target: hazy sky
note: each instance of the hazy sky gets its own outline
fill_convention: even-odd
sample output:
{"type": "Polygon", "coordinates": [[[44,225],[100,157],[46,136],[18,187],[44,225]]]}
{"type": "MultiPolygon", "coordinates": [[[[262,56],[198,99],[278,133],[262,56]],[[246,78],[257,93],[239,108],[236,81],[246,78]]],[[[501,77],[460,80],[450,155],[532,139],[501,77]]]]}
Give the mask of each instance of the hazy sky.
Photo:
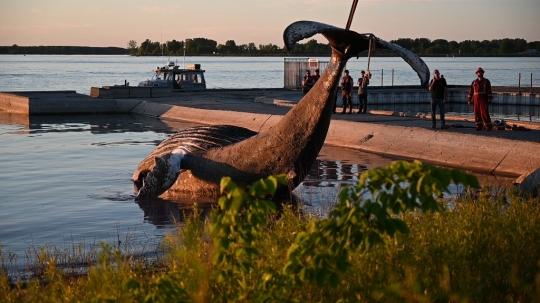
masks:
{"type": "MultiPolygon", "coordinates": [[[[0,45],[34,46],[38,45],[103,46],[126,47],[129,40],[135,40],[139,44],[148,39],[157,42],[201,37],[215,40],[219,44],[224,44],[228,40],[234,40],[238,45],[253,42],[257,45],[270,43],[283,47],[282,32],[290,23],[301,20],[310,20],[345,27],[353,0],[201,0],[157,0],[18,0],[12,1],[0,0],[0,45]]],[[[351,29],[361,33],[372,33],[387,41],[399,38],[421,38],[454,40],[460,42],[466,40],[486,40],[509,38],[522,38],[528,41],[540,41],[540,0],[359,0],[358,5],[351,29]]],[[[322,36],[315,36],[320,43],[327,43],[322,36]]]]}

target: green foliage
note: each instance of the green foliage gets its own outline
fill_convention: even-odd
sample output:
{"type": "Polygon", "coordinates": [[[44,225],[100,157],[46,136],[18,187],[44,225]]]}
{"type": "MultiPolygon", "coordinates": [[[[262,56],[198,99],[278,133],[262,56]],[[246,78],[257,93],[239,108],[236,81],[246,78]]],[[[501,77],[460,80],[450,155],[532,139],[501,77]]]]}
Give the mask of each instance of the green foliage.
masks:
{"type": "Polygon", "coordinates": [[[276,204],[268,200],[280,186],[288,183],[283,175],[262,179],[248,187],[240,187],[229,178],[222,179],[219,209],[213,211],[211,222],[202,220],[197,207],[178,233],[167,237],[163,244],[168,253],[161,262],[142,263],[124,255],[118,250],[103,244],[100,256],[83,277],[77,278],[66,274],[50,254],[43,254],[42,281],[34,279],[25,284],[10,285],[5,273],[0,274],[0,302],[315,302],[540,302],[540,251],[535,243],[540,243],[540,199],[524,200],[510,195],[508,199],[498,198],[485,188],[479,192],[476,177],[458,171],[439,168],[417,162],[398,161],[390,165],[365,172],[357,185],[344,187],[334,209],[323,219],[300,216],[289,207],[276,214],[276,204]],[[470,188],[462,199],[452,199],[447,206],[440,199],[452,183],[470,188]]]}
{"type": "Polygon", "coordinates": [[[117,47],[96,47],[74,46],[19,46],[15,44],[11,46],[0,46],[0,54],[28,54],[51,55],[124,55],[129,54],[129,49],[117,47]]]}
{"type": "Polygon", "coordinates": [[[137,47],[137,42],[134,40],[129,40],[127,44],[127,51],[128,51],[130,55],[136,55],[138,46],[137,47]]]}
{"type": "Polygon", "coordinates": [[[469,198],[456,201],[450,210],[419,215],[409,213],[404,216],[403,220],[410,223],[410,233],[397,235],[396,240],[389,243],[387,248],[374,251],[366,258],[360,261],[365,267],[351,279],[357,278],[369,289],[374,290],[371,295],[393,302],[398,302],[408,298],[415,298],[419,301],[436,302],[540,302],[540,251],[535,243],[540,243],[540,232],[534,231],[540,228],[540,215],[539,200],[523,200],[511,198],[508,204],[487,195],[482,194],[473,200],[469,198]],[[359,276],[370,276],[370,280],[359,276]]]}
{"type": "Polygon", "coordinates": [[[354,187],[347,187],[341,192],[338,203],[326,219],[311,221],[307,231],[299,233],[288,254],[288,262],[284,268],[284,273],[294,275],[297,282],[314,282],[321,287],[327,283],[335,287],[340,283],[340,274],[345,273],[350,266],[349,254],[358,251],[365,252],[375,245],[384,243],[384,234],[393,237],[396,232],[407,233],[409,228],[402,219],[396,216],[408,211],[419,209],[425,212],[439,210],[436,197],[440,197],[452,182],[477,188],[479,184],[475,177],[456,170],[452,171],[423,164],[417,160],[413,163],[398,161],[385,168],[373,169],[362,174],[358,185],[354,187]]]}
{"type": "MultiPolygon", "coordinates": [[[[135,40],[128,41],[126,49],[114,47],[89,47],[67,46],[36,46],[22,47],[15,44],[11,46],[0,46],[0,54],[127,54],[141,56],[156,56],[166,55],[170,56],[181,55],[186,51],[186,55],[211,55],[215,54],[226,55],[285,55],[289,54],[285,47],[272,44],[261,44],[257,47],[253,42],[246,44],[237,45],[234,40],[228,40],[222,45],[213,40],[204,38],[195,38],[178,41],[174,39],[165,43],[153,42],[147,39],[138,48],[135,40]]],[[[394,43],[412,51],[419,55],[445,56],[449,55],[476,56],[512,56],[524,54],[529,49],[535,49],[540,51],[540,41],[534,41],[528,42],[523,39],[499,39],[478,41],[470,40],[459,42],[442,39],[431,40],[426,38],[400,38],[389,42],[394,43]]],[[[304,43],[297,43],[290,52],[292,54],[302,56],[328,56],[332,53],[328,43],[319,43],[313,38],[304,43]]],[[[380,49],[371,56],[383,55],[382,56],[392,55],[391,52],[380,49]]]]}
{"type": "Polygon", "coordinates": [[[168,55],[181,55],[183,54],[184,46],[184,41],[178,41],[173,39],[172,41],[167,41],[166,44],[166,48],[168,52],[168,55]]]}
{"type": "Polygon", "coordinates": [[[137,55],[142,55],[157,54],[161,54],[161,48],[159,42],[152,42],[151,40],[147,39],[140,45],[140,46],[137,51],[137,55]]]}
{"type": "Polygon", "coordinates": [[[490,41],[486,40],[481,41],[471,40],[465,40],[461,42],[449,41],[442,39],[431,40],[424,38],[417,39],[403,38],[390,41],[414,52],[419,55],[433,55],[438,56],[443,55],[482,56],[509,55],[515,55],[524,53],[528,49],[534,49],[539,41],[528,42],[523,39],[495,39],[490,41]]]}
{"type": "Polygon", "coordinates": [[[235,300],[242,301],[259,297],[256,290],[281,289],[280,293],[270,297],[274,300],[283,300],[292,294],[296,288],[315,283],[319,288],[328,285],[335,288],[340,284],[341,277],[350,266],[349,255],[355,252],[366,252],[375,245],[384,243],[384,235],[392,237],[398,232],[404,233],[408,232],[408,226],[401,219],[394,216],[412,210],[419,209],[425,212],[438,210],[437,198],[447,191],[451,182],[476,188],[480,185],[475,177],[456,170],[449,170],[423,164],[418,161],[411,163],[399,160],[386,168],[378,168],[362,174],[359,184],[355,187],[346,187],[341,192],[338,204],[326,219],[312,220],[305,231],[299,232],[294,243],[288,250],[286,263],[281,272],[269,271],[262,275],[262,285],[258,286],[246,280],[253,269],[252,260],[261,254],[253,245],[260,237],[262,227],[270,208],[270,202],[258,204],[258,198],[263,197],[269,193],[268,188],[275,190],[276,181],[267,185],[268,180],[262,180],[251,187],[248,192],[255,200],[248,203],[247,193],[225,177],[222,182],[222,191],[226,189],[227,194],[218,201],[223,212],[215,218],[212,231],[216,245],[213,262],[219,269],[217,281],[226,284],[222,287],[220,301],[235,300]],[[371,192],[370,197],[364,197],[364,192],[371,192]]]}
{"type": "Polygon", "coordinates": [[[253,269],[252,260],[257,257],[263,257],[255,245],[263,232],[269,213],[276,210],[274,203],[266,198],[274,195],[279,185],[287,185],[286,175],[279,175],[260,180],[247,189],[240,187],[228,177],[221,178],[221,191],[223,195],[218,201],[221,211],[215,215],[211,229],[211,233],[214,243],[214,250],[212,262],[215,267],[214,272],[216,276],[218,295],[216,300],[225,302],[232,301],[244,301],[248,299],[253,286],[249,281],[250,274],[253,269]]]}
{"type": "Polygon", "coordinates": [[[214,40],[203,38],[195,38],[191,39],[186,39],[185,45],[186,47],[186,55],[190,55],[213,54],[216,50],[217,44],[218,43],[214,40]]]}
{"type": "Polygon", "coordinates": [[[236,45],[235,41],[233,40],[229,40],[224,44],[226,45],[219,44],[217,47],[217,51],[221,54],[234,54],[239,52],[240,51],[240,47],[236,45]]]}

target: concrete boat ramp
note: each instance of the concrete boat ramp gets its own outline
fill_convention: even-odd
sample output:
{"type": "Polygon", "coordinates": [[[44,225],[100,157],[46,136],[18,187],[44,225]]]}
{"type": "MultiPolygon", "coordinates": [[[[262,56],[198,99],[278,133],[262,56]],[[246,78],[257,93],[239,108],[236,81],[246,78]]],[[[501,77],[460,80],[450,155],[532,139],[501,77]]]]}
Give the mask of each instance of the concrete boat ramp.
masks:
{"type": "MultiPolygon", "coordinates": [[[[428,115],[372,111],[368,114],[340,114],[340,108],[333,116],[325,144],[358,150],[393,158],[413,160],[417,159],[428,163],[502,176],[519,178],[517,182],[529,184],[529,190],[540,185],[540,124],[520,121],[505,121],[515,130],[475,131],[473,118],[459,116],[446,118],[449,129],[431,129],[431,122],[428,115]]],[[[297,90],[277,89],[265,89],[219,90],[215,89],[196,92],[180,92],[158,97],[96,98],[71,91],[31,92],[20,92],[0,93],[0,110],[14,113],[32,115],[128,113],[144,115],[166,120],[179,120],[207,124],[228,124],[241,126],[256,131],[271,127],[301,99],[301,92],[297,90]]]]}

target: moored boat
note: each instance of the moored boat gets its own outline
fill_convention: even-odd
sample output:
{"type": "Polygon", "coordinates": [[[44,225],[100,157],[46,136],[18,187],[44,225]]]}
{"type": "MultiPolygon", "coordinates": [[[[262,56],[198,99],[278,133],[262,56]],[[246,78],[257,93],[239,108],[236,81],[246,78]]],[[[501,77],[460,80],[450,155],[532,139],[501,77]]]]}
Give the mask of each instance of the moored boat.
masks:
{"type": "Polygon", "coordinates": [[[140,87],[170,87],[171,89],[188,90],[197,90],[206,89],[206,84],[204,76],[205,70],[202,70],[200,64],[190,64],[187,69],[180,68],[175,62],[169,61],[164,67],[157,67],[154,71],[152,78],[141,82],[137,85],[140,87]]]}

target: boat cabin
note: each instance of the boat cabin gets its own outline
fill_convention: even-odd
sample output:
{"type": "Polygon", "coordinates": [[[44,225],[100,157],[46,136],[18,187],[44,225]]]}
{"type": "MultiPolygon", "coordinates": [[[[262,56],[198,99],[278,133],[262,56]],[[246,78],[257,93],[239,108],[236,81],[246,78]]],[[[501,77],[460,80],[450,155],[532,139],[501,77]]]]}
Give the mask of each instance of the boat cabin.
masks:
{"type": "Polygon", "coordinates": [[[206,85],[204,75],[205,70],[202,70],[200,64],[190,64],[187,69],[181,69],[175,62],[169,61],[165,67],[157,67],[154,71],[152,78],[139,83],[138,87],[170,87],[171,89],[188,90],[197,90],[206,89],[206,85]]]}

